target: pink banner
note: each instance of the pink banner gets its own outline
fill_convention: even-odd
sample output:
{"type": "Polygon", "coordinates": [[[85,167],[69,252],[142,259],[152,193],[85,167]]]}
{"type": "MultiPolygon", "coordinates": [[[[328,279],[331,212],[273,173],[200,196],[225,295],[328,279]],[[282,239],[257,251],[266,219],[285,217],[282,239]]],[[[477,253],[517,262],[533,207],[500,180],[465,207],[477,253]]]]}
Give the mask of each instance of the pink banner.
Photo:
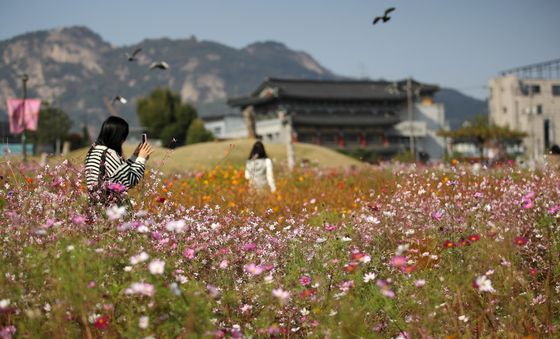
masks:
{"type": "Polygon", "coordinates": [[[10,133],[15,134],[21,134],[25,129],[35,131],[37,129],[41,100],[39,99],[25,99],[25,103],[23,99],[8,99],[7,103],[10,129],[10,133]]]}

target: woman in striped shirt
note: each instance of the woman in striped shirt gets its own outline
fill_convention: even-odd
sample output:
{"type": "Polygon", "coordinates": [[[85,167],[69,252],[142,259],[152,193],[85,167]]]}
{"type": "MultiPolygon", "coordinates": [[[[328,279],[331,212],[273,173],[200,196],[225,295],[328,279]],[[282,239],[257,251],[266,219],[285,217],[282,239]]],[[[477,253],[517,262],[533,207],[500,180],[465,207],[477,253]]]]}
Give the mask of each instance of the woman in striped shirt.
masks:
{"type": "Polygon", "coordinates": [[[127,189],[134,187],[142,178],[144,174],[146,160],[152,154],[153,150],[149,143],[141,143],[137,148],[131,157],[125,161],[123,157],[122,146],[128,135],[129,130],[128,123],[122,118],[111,116],[105,120],[101,128],[98,138],[87,154],[85,161],[86,181],[90,195],[94,203],[98,202],[104,204],[111,203],[114,199],[110,196],[118,195],[127,189]]]}

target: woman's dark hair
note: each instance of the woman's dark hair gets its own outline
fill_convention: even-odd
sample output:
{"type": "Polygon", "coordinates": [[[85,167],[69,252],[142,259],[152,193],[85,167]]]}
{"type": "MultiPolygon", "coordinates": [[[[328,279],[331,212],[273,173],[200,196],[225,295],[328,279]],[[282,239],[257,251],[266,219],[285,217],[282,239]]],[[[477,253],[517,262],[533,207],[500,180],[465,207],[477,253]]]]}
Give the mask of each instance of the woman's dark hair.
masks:
{"type": "Polygon", "coordinates": [[[268,158],[263,143],[259,141],[257,141],[253,146],[248,159],[250,160],[259,159],[264,159],[268,158]]]}
{"type": "Polygon", "coordinates": [[[127,122],[123,119],[119,117],[113,116],[109,116],[103,123],[98,137],[95,143],[98,145],[103,145],[107,147],[116,151],[118,155],[122,156],[122,144],[126,139],[128,135],[129,131],[129,127],[127,122]]]}

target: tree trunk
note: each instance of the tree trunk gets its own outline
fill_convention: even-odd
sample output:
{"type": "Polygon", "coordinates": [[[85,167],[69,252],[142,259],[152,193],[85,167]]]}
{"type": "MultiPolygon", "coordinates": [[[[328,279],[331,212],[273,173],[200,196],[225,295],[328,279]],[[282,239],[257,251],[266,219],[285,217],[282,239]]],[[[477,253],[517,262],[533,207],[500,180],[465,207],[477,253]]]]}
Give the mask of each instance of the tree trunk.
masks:
{"type": "Polygon", "coordinates": [[[254,139],[257,137],[256,131],[256,127],[254,110],[253,106],[247,106],[243,111],[243,115],[245,123],[247,130],[248,137],[254,139]]]}

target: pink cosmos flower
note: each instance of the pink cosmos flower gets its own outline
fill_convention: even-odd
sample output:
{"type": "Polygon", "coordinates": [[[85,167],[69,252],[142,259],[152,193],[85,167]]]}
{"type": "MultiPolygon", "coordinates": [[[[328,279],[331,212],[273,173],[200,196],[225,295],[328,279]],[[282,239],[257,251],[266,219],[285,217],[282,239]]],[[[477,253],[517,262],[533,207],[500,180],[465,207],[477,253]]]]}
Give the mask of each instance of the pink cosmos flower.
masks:
{"type": "Polygon", "coordinates": [[[381,294],[389,298],[393,298],[395,297],[395,293],[392,290],[387,282],[383,280],[378,280],[376,284],[380,290],[381,294]]]}
{"type": "Polygon", "coordinates": [[[276,288],[278,289],[273,289],[272,292],[273,297],[277,298],[282,303],[284,303],[288,301],[290,297],[290,292],[288,291],[286,291],[281,288],[276,288]]]}
{"type": "Polygon", "coordinates": [[[391,265],[395,267],[402,267],[406,265],[407,261],[405,257],[403,256],[393,256],[391,259],[391,265]]]}
{"type": "Polygon", "coordinates": [[[244,266],[244,270],[249,273],[255,275],[260,275],[264,270],[262,266],[256,265],[253,263],[252,263],[244,266]]]}
{"type": "Polygon", "coordinates": [[[121,193],[127,190],[126,186],[119,183],[109,183],[107,186],[108,189],[112,191],[117,193],[121,193]]]}
{"type": "Polygon", "coordinates": [[[305,275],[304,275],[300,277],[299,281],[302,286],[307,286],[311,284],[312,280],[309,276],[305,275]]]}
{"type": "Polygon", "coordinates": [[[330,224],[325,224],[324,227],[325,230],[330,232],[331,231],[337,230],[335,229],[338,228],[334,225],[330,224]]]}
{"type": "Polygon", "coordinates": [[[183,251],[183,255],[188,259],[190,260],[194,259],[195,255],[195,250],[191,248],[188,248],[183,251]]]}
{"type": "Polygon", "coordinates": [[[425,285],[426,283],[427,282],[423,279],[420,279],[416,280],[414,284],[415,284],[416,287],[421,287],[425,285]]]}
{"type": "Polygon", "coordinates": [[[76,225],[81,225],[85,224],[87,218],[81,215],[74,215],[72,218],[72,222],[76,225]]]}
{"type": "Polygon", "coordinates": [[[559,210],[560,212],[560,204],[557,204],[553,206],[548,209],[548,213],[551,215],[554,215],[558,213],[559,210]]]}
{"type": "Polygon", "coordinates": [[[525,209],[529,209],[534,207],[534,204],[532,200],[530,199],[524,199],[522,202],[522,207],[525,209]]]}
{"type": "Polygon", "coordinates": [[[436,211],[431,213],[432,220],[433,219],[437,221],[441,221],[443,219],[444,211],[440,210],[441,211],[436,211]]]}
{"type": "Polygon", "coordinates": [[[242,249],[247,252],[255,250],[257,246],[255,245],[257,244],[252,243],[248,243],[244,245],[243,245],[242,249]]]}

